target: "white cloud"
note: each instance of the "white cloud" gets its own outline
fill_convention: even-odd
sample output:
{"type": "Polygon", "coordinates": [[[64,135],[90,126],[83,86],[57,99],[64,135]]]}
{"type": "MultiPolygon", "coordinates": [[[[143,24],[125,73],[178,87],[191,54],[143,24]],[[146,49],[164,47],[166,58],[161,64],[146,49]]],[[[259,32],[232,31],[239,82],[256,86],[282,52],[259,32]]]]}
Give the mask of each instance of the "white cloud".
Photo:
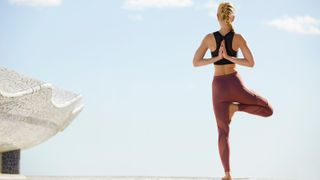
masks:
{"type": "Polygon", "coordinates": [[[22,5],[31,6],[35,6],[48,7],[57,6],[61,5],[62,1],[63,0],[9,0],[9,3],[16,5],[22,5]]]}
{"type": "Polygon", "coordinates": [[[125,0],[123,4],[123,8],[125,9],[132,10],[142,10],[146,8],[182,8],[192,6],[193,4],[192,0],[125,0]]]}
{"type": "Polygon", "coordinates": [[[275,19],[268,22],[266,23],[269,25],[285,31],[298,33],[301,34],[307,34],[320,35],[320,20],[314,18],[306,15],[307,16],[299,16],[291,17],[285,16],[281,18],[275,19]]]}

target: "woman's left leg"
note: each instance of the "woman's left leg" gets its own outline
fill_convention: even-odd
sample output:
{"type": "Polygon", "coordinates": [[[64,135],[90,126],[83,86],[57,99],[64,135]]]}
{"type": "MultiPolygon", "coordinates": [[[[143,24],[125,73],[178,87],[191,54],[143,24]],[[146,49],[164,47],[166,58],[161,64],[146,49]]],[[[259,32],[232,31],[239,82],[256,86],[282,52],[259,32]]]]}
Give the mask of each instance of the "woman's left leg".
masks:
{"type": "Polygon", "coordinates": [[[229,136],[230,123],[229,114],[229,104],[232,103],[227,101],[223,102],[219,102],[215,101],[214,104],[214,112],[217,124],[218,132],[218,146],[220,158],[225,172],[230,172],[230,155],[229,136]]]}

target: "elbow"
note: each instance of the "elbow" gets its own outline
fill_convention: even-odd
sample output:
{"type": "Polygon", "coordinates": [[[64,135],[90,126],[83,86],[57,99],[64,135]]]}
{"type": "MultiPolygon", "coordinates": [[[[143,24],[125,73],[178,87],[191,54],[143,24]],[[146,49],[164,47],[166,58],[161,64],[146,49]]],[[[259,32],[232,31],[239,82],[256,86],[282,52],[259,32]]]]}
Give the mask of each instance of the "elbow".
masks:
{"type": "Polygon", "coordinates": [[[248,67],[252,67],[251,68],[255,66],[255,62],[253,60],[248,62],[248,67]]]}
{"type": "Polygon", "coordinates": [[[194,66],[192,67],[197,67],[197,65],[194,61],[192,65],[194,66]]]}
{"type": "Polygon", "coordinates": [[[198,61],[194,59],[193,62],[193,67],[198,67],[199,66],[198,61]]]}
{"type": "Polygon", "coordinates": [[[249,63],[248,67],[249,67],[253,68],[255,64],[253,63],[249,63]]]}

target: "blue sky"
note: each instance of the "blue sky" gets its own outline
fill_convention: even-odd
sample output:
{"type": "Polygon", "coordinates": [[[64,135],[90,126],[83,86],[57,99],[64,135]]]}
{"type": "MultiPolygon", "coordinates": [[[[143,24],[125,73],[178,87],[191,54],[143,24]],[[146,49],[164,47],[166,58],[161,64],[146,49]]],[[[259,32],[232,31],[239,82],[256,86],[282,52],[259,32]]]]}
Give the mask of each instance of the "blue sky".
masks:
{"type": "MultiPolygon", "coordinates": [[[[125,0],[121,1],[47,0],[0,0],[0,61],[2,66],[51,83],[62,88],[82,94],[84,98],[85,108],[75,120],[65,130],[42,144],[22,151],[21,174],[30,175],[130,176],[223,176],[223,170],[218,154],[216,121],[212,110],[211,93],[211,84],[214,70],[212,65],[194,68],[191,63],[194,53],[205,34],[218,30],[218,24],[215,18],[216,8],[220,1],[188,0],[125,0]]],[[[319,2],[315,0],[297,1],[255,1],[251,0],[243,1],[231,1],[236,7],[235,31],[242,34],[246,39],[254,55],[256,64],[254,68],[236,66],[246,85],[268,99],[274,108],[273,116],[266,118],[239,112],[234,115],[230,133],[231,167],[234,177],[250,177],[307,178],[320,179],[320,152],[318,107],[320,87],[319,78],[320,23],[319,2]]]]}

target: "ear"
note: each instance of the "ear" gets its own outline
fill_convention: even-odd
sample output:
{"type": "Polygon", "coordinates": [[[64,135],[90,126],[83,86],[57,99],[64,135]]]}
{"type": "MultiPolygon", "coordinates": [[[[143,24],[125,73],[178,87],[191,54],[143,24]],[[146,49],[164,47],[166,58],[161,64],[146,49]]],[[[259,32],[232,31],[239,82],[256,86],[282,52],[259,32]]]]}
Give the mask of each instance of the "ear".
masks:
{"type": "Polygon", "coordinates": [[[231,17],[231,21],[232,23],[235,19],[235,16],[233,14],[231,17]]]}
{"type": "Polygon", "coordinates": [[[217,18],[219,21],[219,16],[217,12],[217,18]]]}

